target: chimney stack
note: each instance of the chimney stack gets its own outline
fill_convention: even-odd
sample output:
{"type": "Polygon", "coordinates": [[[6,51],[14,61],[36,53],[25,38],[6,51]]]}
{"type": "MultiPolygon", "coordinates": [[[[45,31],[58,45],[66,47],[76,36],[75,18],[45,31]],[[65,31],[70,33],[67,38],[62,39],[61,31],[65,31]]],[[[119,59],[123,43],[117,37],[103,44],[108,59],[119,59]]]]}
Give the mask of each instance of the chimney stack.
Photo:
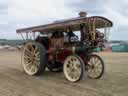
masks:
{"type": "Polygon", "coordinates": [[[87,13],[85,12],[80,12],[79,15],[81,17],[86,17],[87,15],[87,13]]]}

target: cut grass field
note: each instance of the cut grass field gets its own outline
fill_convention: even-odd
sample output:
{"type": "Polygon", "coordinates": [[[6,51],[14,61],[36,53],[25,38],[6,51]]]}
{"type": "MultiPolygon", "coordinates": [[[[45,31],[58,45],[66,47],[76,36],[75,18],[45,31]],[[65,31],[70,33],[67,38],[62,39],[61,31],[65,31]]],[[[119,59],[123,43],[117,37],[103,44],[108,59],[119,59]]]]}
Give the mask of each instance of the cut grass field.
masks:
{"type": "Polygon", "coordinates": [[[21,53],[17,51],[2,51],[1,49],[0,54],[0,96],[128,96],[128,53],[113,53],[109,52],[103,53],[98,53],[103,59],[105,62],[105,72],[104,76],[100,79],[96,80],[94,80],[87,78],[86,79],[76,83],[71,83],[65,79],[63,73],[54,73],[47,71],[42,75],[37,77],[33,76],[29,76],[24,73],[22,68],[21,61],[21,53]]]}

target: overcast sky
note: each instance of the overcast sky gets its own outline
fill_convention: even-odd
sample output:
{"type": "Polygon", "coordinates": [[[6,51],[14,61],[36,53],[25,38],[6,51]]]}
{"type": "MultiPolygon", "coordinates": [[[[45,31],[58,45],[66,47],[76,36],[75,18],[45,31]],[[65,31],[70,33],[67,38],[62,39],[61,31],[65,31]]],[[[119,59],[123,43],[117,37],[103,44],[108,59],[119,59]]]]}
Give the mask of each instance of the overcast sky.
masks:
{"type": "Polygon", "coordinates": [[[113,21],[114,25],[111,31],[110,35],[110,39],[115,40],[128,40],[128,0],[0,0],[0,39],[4,38],[9,39],[17,39],[21,36],[16,34],[16,29],[19,28],[29,27],[31,26],[44,24],[49,23],[56,20],[66,19],[74,17],[77,17],[79,12],[82,11],[87,11],[89,16],[93,15],[97,15],[104,16],[113,21]]]}

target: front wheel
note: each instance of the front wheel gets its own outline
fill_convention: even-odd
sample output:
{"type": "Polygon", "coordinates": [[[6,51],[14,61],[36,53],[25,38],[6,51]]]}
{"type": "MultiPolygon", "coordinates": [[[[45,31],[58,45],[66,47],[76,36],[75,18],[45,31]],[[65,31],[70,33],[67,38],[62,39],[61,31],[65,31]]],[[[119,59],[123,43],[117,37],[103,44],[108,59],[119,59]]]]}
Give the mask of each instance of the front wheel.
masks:
{"type": "Polygon", "coordinates": [[[99,56],[95,54],[91,54],[90,56],[89,54],[88,61],[86,66],[87,70],[87,73],[88,77],[94,79],[98,79],[103,75],[104,71],[104,63],[100,56],[99,56]]]}
{"type": "Polygon", "coordinates": [[[63,68],[64,74],[67,80],[69,80],[71,82],[75,82],[79,81],[82,77],[84,73],[85,68],[84,65],[83,61],[79,56],[75,55],[70,55],[72,56],[68,56],[64,62],[64,64],[63,68]]]}

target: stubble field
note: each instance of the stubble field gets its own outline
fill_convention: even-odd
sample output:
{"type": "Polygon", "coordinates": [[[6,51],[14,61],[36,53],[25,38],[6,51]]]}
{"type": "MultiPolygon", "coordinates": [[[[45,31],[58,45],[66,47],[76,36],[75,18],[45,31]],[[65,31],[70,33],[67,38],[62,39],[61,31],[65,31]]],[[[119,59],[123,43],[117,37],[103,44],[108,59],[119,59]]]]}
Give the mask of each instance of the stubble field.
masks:
{"type": "Polygon", "coordinates": [[[24,73],[22,68],[21,61],[21,52],[17,51],[6,51],[0,50],[0,96],[128,96],[128,53],[113,53],[109,52],[103,53],[99,53],[99,54],[103,59],[105,62],[105,72],[104,76],[100,79],[98,80],[94,80],[87,78],[86,79],[76,83],[71,83],[65,79],[63,73],[54,73],[47,71],[42,75],[37,77],[33,76],[29,76],[24,73]]]}

